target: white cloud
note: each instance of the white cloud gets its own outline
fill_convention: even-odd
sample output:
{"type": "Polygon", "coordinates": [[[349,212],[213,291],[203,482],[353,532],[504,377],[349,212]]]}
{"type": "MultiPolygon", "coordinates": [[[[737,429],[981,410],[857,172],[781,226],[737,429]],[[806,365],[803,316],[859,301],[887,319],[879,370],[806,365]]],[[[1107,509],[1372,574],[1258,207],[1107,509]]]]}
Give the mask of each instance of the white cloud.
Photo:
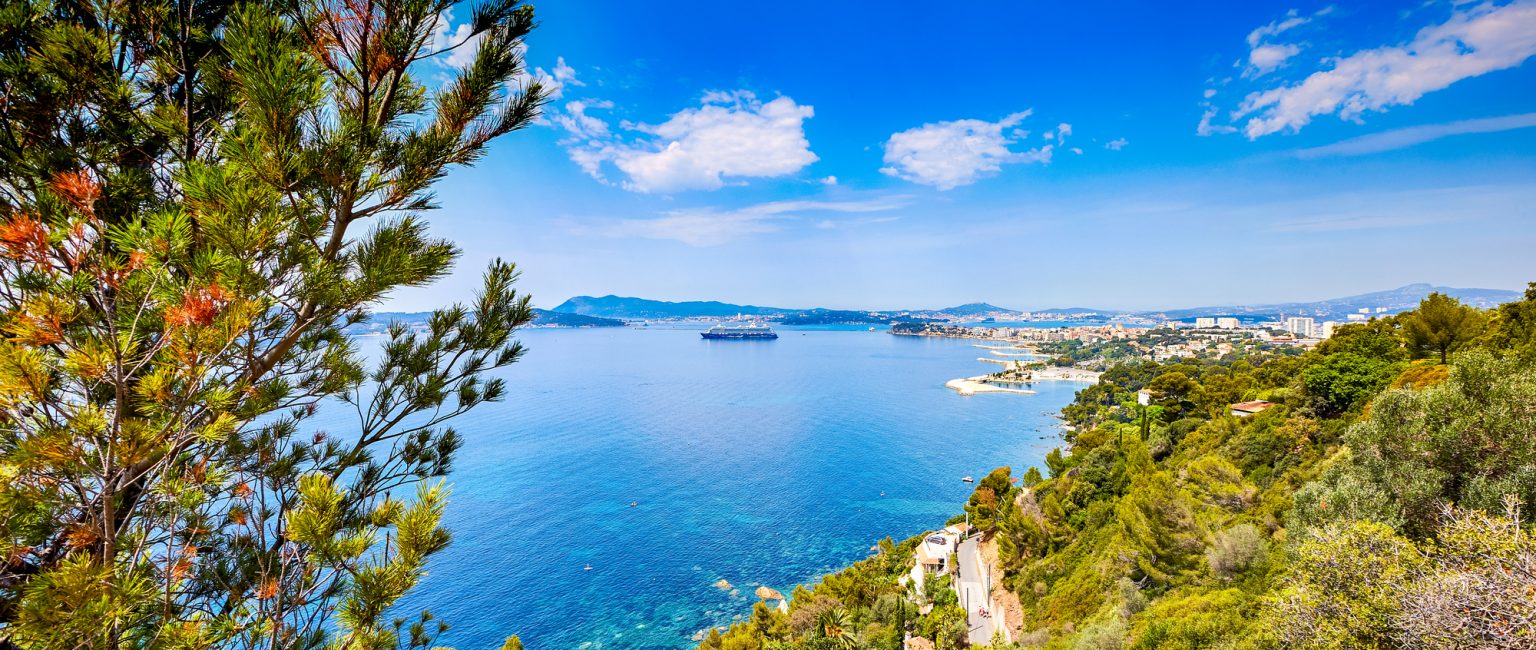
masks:
{"type": "Polygon", "coordinates": [[[455,69],[467,67],[474,59],[484,34],[470,36],[474,27],[468,22],[453,26],[453,9],[447,9],[438,15],[437,21],[433,34],[432,48],[434,52],[452,49],[446,55],[442,55],[436,60],[442,65],[455,69]]]}
{"type": "Polygon", "coordinates": [[[1515,129],[1536,127],[1536,112],[1498,117],[1463,120],[1441,124],[1426,125],[1397,129],[1353,138],[1322,146],[1298,150],[1292,153],[1297,157],[1307,159],[1311,158],[1361,155],[1403,148],[1455,135],[1496,132],[1515,129]]]}
{"type": "Polygon", "coordinates": [[[1077,155],[1081,155],[1084,153],[1082,149],[1078,147],[1072,147],[1068,150],[1077,155]]]}
{"type": "MultiPolygon", "coordinates": [[[[1265,40],[1270,37],[1276,36],[1284,32],[1312,21],[1310,17],[1300,17],[1297,10],[1292,9],[1282,18],[1252,31],[1247,37],[1247,41],[1250,47],[1257,47],[1265,40]]],[[[1326,13],[1328,9],[1323,11],[1318,13],[1326,13]]]]}
{"type": "Polygon", "coordinates": [[[1112,151],[1121,151],[1124,147],[1128,145],[1128,140],[1123,137],[1105,143],[1105,148],[1112,151]]]}
{"type": "Polygon", "coordinates": [[[1341,119],[1357,120],[1368,111],[1381,112],[1392,106],[1411,104],[1425,94],[1446,88],[1460,80],[1516,66],[1536,54],[1536,0],[1521,0],[1502,6],[1487,3],[1456,10],[1446,22],[1423,28],[1410,43],[1361,51],[1349,56],[1332,59],[1330,69],[1313,73],[1301,82],[1249,94],[1234,114],[1234,119],[1248,118],[1243,131],[1251,139],[1285,130],[1298,131],[1316,116],[1337,113],[1341,119]]]}
{"type": "MultiPolygon", "coordinates": [[[[893,134],[886,143],[882,173],[906,180],[946,190],[973,183],[1000,170],[1004,163],[1048,163],[1051,159],[1052,145],[1021,151],[1014,151],[1009,148],[1020,138],[1015,126],[1031,115],[1029,110],[1007,116],[996,122],[972,119],[932,123],[893,134]]],[[[1070,134],[1070,125],[1062,124],[1060,130],[1050,136],[1070,134]]]]}
{"type": "Polygon", "coordinates": [[[562,128],[575,137],[586,139],[600,139],[609,137],[610,131],[608,123],[601,119],[587,114],[587,108],[612,109],[613,103],[605,101],[583,101],[578,100],[567,102],[564,106],[564,111],[551,111],[547,118],[554,124],[562,128]]]}
{"type": "Polygon", "coordinates": [[[1249,76],[1257,76],[1265,74],[1278,68],[1291,58],[1300,53],[1301,48],[1293,44],[1262,44],[1251,49],[1249,56],[1249,76]]]}
{"type": "Polygon", "coordinates": [[[1220,111],[1215,107],[1208,107],[1204,112],[1197,126],[1196,133],[1200,136],[1208,136],[1220,133],[1232,133],[1238,130],[1234,127],[1227,125],[1213,124],[1212,121],[1220,111]]]}
{"type": "Polygon", "coordinates": [[[525,73],[519,78],[514,80],[514,84],[519,87],[524,86],[529,80],[537,80],[543,87],[547,98],[552,100],[563,97],[566,86],[581,87],[587,85],[578,79],[576,70],[566,62],[563,57],[557,57],[557,63],[552,71],[546,71],[543,67],[535,68],[532,73],[525,73]]]}
{"type": "MultiPolygon", "coordinates": [[[[1297,44],[1275,42],[1275,38],[1286,32],[1311,22],[1317,16],[1324,15],[1333,11],[1331,5],[1310,16],[1300,16],[1297,10],[1292,9],[1282,18],[1250,32],[1246,39],[1250,50],[1242,76],[1246,78],[1255,78],[1263,76],[1278,69],[1302,51],[1302,46],[1297,44]]],[[[1207,89],[1206,97],[1210,98],[1215,92],[1207,89]]]]}
{"type": "Polygon", "coordinates": [[[824,185],[830,186],[834,186],[838,184],[838,178],[834,175],[830,175],[821,179],[820,183],[824,185]]]}
{"type": "Polygon", "coordinates": [[[621,128],[640,134],[628,140],[617,136],[605,127],[600,131],[581,120],[590,116],[567,110],[567,120],[551,119],[572,135],[564,142],[572,159],[593,177],[604,181],[603,165],[611,165],[629,178],[621,184],[628,190],[649,193],[667,193],[693,189],[714,190],[741,179],[776,177],[794,174],[817,160],[804,134],[803,122],[814,115],[813,107],[800,105],[785,95],[763,103],[750,91],[706,92],[700,107],[682,110],[658,125],[620,123],[621,128]]]}
{"type": "MultiPolygon", "coordinates": [[[[611,237],[634,237],[673,240],[693,246],[710,246],[722,244],[744,236],[779,231],[782,222],[798,214],[811,212],[862,213],[884,212],[906,206],[906,201],[902,196],[878,199],[843,201],[797,200],[764,203],[731,210],[709,208],[668,211],[659,217],[650,219],[623,219],[579,230],[611,237]]],[[[838,227],[835,220],[823,220],[815,225],[819,228],[838,227]]],[[[867,223],[895,219],[888,217],[861,221],[867,223]]]]}

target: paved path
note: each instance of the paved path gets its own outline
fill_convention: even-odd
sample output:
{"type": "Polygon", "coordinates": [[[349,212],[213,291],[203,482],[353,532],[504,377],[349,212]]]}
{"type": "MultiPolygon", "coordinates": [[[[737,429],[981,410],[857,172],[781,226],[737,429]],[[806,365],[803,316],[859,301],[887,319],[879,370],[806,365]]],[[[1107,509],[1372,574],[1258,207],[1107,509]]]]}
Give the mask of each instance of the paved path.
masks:
{"type": "Polygon", "coordinates": [[[973,537],[962,542],[959,546],[957,554],[960,579],[957,591],[962,605],[967,610],[969,630],[969,641],[971,645],[990,645],[994,631],[994,617],[980,615],[979,608],[990,609],[990,603],[986,589],[978,543],[979,537],[973,537]]]}

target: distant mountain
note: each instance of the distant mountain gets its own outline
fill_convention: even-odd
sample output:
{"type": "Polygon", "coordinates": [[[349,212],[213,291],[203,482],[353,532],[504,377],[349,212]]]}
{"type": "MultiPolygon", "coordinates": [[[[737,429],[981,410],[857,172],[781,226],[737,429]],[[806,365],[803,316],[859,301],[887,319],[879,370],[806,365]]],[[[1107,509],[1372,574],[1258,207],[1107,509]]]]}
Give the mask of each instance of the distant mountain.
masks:
{"type": "Polygon", "coordinates": [[[784,325],[822,325],[845,324],[887,324],[896,319],[889,315],[878,312],[874,312],[850,310],[834,310],[817,308],[783,315],[777,318],[784,325]]]}
{"type": "Polygon", "coordinates": [[[658,319],[704,317],[726,318],[738,315],[753,316],[774,316],[801,311],[795,310],[747,305],[740,305],[711,301],[670,302],[609,295],[600,297],[580,296],[574,297],[555,307],[552,311],[608,318],[629,319],[658,319]]]}
{"type": "Polygon", "coordinates": [[[976,302],[938,310],[934,312],[958,317],[1008,315],[1018,315],[1022,312],[993,305],[983,302],[976,302]]]}
{"type": "MultiPolygon", "coordinates": [[[[624,327],[626,323],[620,320],[557,312],[549,310],[534,308],[533,312],[534,318],[531,325],[538,327],[624,327]]],[[[345,333],[351,335],[379,334],[384,333],[391,322],[400,322],[412,327],[425,326],[431,316],[431,312],[380,312],[372,315],[368,321],[346,328],[345,333]]]]}
{"type": "Polygon", "coordinates": [[[1489,308],[1521,298],[1521,292],[1500,289],[1460,288],[1434,286],[1426,283],[1416,283],[1393,289],[1319,301],[1256,305],[1240,305],[1216,306],[1155,312],[1140,312],[1141,315],[1157,315],[1175,320],[1189,319],[1198,316],[1243,316],[1260,317],[1299,316],[1341,320],[1364,309],[1369,310],[1370,315],[1396,313],[1413,309],[1431,292],[1437,292],[1454,297],[1467,304],[1481,308],[1489,308]]]}
{"type": "MultiPolygon", "coordinates": [[[[789,324],[874,324],[904,321],[975,320],[979,317],[1006,318],[1024,313],[983,302],[971,303],[935,310],[893,310],[881,311],[780,308],[706,301],[671,302],[609,295],[600,297],[575,296],[550,311],[559,313],[611,319],[729,318],[739,315],[779,321],[789,324]]],[[[1520,292],[1498,289],[1440,287],[1421,283],[1388,290],[1312,302],[1215,306],[1157,311],[1127,311],[1080,307],[1037,310],[1031,313],[1035,318],[1080,320],[1130,315],[1155,319],[1188,320],[1200,316],[1234,316],[1250,322],[1285,316],[1308,316],[1320,319],[1342,320],[1364,308],[1372,315],[1396,313],[1414,308],[1428,294],[1436,291],[1453,296],[1473,306],[1488,308],[1520,298],[1520,292]]]]}
{"type": "Polygon", "coordinates": [[[622,320],[549,310],[535,308],[533,325],[549,327],[622,327],[627,324],[622,320]]]}

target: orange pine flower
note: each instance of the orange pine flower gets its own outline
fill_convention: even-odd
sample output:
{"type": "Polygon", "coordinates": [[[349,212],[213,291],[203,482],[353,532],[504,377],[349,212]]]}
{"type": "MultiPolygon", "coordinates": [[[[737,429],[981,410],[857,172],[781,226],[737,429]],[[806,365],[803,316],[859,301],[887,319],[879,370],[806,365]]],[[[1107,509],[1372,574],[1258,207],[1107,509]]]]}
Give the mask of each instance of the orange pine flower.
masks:
{"type": "Polygon", "coordinates": [[[279,587],[277,579],[268,579],[261,583],[256,594],[258,598],[264,600],[273,598],[277,595],[279,587]]]}
{"type": "Polygon", "coordinates": [[[66,543],[70,546],[77,549],[89,547],[97,541],[98,536],[94,530],[86,526],[81,525],[73,528],[66,536],[66,543]]]}
{"type": "Polygon", "coordinates": [[[185,327],[193,325],[206,326],[211,324],[228,301],[228,291],[214,282],[202,288],[190,289],[184,293],[181,303],[167,309],[165,316],[167,323],[173,327],[185,327]]]}
{"type": "Polygon", "coordinates": [[[54,192],[80,212],[87,215],[94,215],[94,202],[100,197],[101,187],[84,169],[73,172],[60,172],[53,177],[51,185],[54,192]]]}
{"type": "Polygon", "coordinates": [[[47,265],[49,260],[50,246],[48,229],[39,221],[26,214],[19,214],[0,224],[0,245],[5,256],[15,260],[28,261],[41,266],[47,265]]]}

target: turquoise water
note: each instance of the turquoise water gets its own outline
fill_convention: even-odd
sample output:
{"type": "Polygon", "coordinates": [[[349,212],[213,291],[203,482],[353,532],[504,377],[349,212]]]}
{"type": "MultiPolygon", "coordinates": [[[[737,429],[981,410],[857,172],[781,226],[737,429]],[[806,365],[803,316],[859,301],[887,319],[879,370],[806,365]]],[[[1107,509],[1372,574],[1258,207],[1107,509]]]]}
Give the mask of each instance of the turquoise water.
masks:
{"type": "Polygon", "coordinates": [[[434,558],[422,583],[400,606],[401,615],[426,607],[453,626],[439,641],[463,649],[496,647],[506,634],[519,633],[529,648],[692,648],[694,632],[750,614],[756,585],[765,584],[784,592],[868,555],[870,546],[886,535],[899,540],[935,526],[959,511],[971,488],[959,478],[982,475],[997,465],[1036,465],[1060,438],[1054,415],[1081,385],[1043,383],[1037,395],[988,394],[965,398],[943,387],[945,380],[994,370],[971,341],[893,336],[883,332],[781,329],[779,341],[703,341],[696,332],[678,329],[530,330],[520,335],[529,351],[525,359],[501,373],[509,383],[508,399],[454,421],[466,439],[450,479],[454,487],[446,522],[455,535],[452,546],[434,558]],[[724,578],[734,590],[713,586],[724,578]]]}

